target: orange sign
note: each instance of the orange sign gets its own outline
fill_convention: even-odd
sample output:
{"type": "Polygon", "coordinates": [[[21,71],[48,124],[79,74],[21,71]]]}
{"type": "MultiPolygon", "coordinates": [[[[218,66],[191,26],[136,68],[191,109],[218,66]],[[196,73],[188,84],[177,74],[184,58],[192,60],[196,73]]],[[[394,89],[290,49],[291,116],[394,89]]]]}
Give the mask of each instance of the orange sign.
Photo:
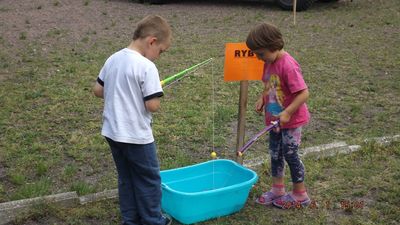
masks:
{"type": "Polygon", "coordinates": [[[227,43],[225,51],[224,76],[224,81],[230,81],[253,80],[261,80],[263,71],[264,62],[258,59],[254,53],[247,47],[245,43],[227,43]]]}

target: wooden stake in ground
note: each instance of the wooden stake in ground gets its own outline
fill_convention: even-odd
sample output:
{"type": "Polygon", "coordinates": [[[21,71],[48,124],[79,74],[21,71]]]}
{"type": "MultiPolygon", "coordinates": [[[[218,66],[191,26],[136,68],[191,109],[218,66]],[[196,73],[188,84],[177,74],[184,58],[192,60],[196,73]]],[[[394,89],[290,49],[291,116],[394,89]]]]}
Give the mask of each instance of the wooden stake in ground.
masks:
{"type": "MultiPolygon", "coordinates": [[[[246,114],[247,106],[248,92],[248,88],[249,82],[246,80],[242,80],[244,81],[240,81],[240,87],[239,108],[238,123],[237,130],[236,151],[238,152],[244,144],[245,138],[245,130],[246,114]]],[[[236,161],[241,164],[243,163],[243,158],[238,156],[237,155],[236,161]]]]}
{"type": "MultiPolygon", "coordinates": [[[[261,80],[261,76],[263,71],[264,62],[258,59],[254,53],[247,47],[246,43],[242,42],[243,43],[227,43],[225,51],[224,76],[224,81],[240,81],[239,113],[238,118],[237,136],[236,143],[235,155],[241,148],[244,144],[245,136],[245,129],[246,115],[248,92],[249,80],[261,80]]],[[[243,157],[237,157],[237,161],[242,164],[243,157]]]]}
{"type": "Polygon", "coordinates": [[[297,4],[297,0],[293,0],[293,11],[294,21],[294,25],[296,25],[296,18],[297,4]]]}

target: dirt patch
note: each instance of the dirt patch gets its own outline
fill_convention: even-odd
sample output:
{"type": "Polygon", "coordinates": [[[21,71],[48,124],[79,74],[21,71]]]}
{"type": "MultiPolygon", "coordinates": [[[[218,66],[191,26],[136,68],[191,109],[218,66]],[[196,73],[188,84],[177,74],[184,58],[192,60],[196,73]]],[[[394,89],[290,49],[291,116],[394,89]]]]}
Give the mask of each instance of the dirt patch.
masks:
{"type": "Polygon", "coordinates": [[[0,73],[0,82],[5,80],[9,78],[11,76],[8,74],[4,74],[0,73]]]}

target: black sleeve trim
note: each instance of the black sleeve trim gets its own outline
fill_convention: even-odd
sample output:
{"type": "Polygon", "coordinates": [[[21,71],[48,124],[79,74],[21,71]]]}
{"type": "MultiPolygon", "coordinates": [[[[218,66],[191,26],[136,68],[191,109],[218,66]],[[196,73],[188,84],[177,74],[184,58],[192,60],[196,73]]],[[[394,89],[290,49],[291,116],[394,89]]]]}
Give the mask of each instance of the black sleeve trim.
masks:
{"type": "Polygon", "coordinates": [[[98,76],[97,81],[100,85],[104,87],[104,83],[98,76]]]}
{"type": "Polygon", "coordinates": [[[161,97],[165,94],[162,92],[159,92],[155,93],[151,95],[144,97],[144,101],[147,101],[157,97],[161,97]]]}

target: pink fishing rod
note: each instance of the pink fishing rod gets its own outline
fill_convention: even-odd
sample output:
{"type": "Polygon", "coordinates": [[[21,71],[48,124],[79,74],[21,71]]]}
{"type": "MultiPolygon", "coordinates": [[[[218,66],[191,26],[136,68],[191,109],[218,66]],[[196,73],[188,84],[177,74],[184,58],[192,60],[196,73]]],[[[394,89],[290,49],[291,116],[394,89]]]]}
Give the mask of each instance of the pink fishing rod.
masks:
{"type": "Polygon", "coordinates": [[[275,120],[277,121],[272,121],[270,125],[266,127],[258,133],[252,138],[238,151],[237,152],[237,156],[241,157],[250,147],[252,145],[257,141],[259,137],[260,137],[266,133],[279,126],[279,120],[275,120]]]}

